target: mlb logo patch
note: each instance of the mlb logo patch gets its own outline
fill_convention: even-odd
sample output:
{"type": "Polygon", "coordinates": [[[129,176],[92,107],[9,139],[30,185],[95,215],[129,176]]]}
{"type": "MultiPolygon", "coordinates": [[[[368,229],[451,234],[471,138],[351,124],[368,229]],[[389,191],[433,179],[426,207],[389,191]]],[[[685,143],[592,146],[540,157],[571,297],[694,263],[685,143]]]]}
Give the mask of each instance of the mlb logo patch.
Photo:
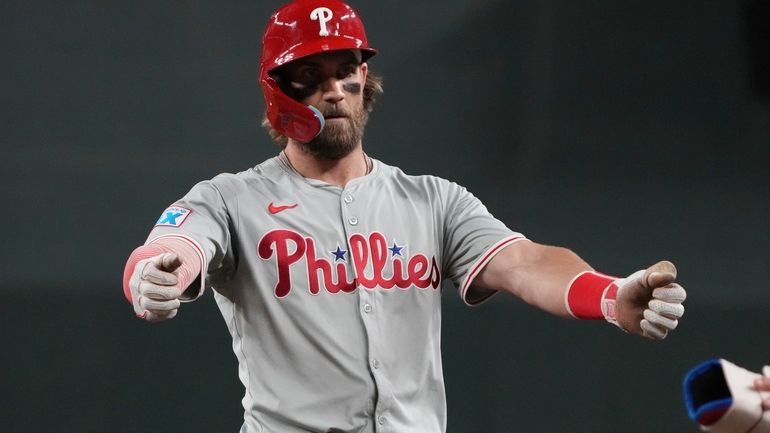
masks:
{"type": "Polygon", "coordinates": [[[171,206],[165,210],[161,216],[156,223],[155,226],[160,226],[177,227],[181,226],[188,216],[193,212],[189,209],[177,206],[171,206]]]}

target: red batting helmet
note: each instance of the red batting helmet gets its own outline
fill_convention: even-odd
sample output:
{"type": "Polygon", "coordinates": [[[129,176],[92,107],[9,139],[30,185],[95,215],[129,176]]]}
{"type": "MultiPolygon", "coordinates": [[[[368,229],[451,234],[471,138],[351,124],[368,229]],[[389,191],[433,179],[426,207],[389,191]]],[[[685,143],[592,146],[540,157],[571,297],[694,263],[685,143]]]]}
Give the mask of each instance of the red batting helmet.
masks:
{"type": "Polygon", "coordinates": [[[301,142],[308,142],[319,134],[324,124],[323,115],[314,107],[303,104],[289,97],[283,92],[271,73],[287,63],[319,52],[348,49],[360,49],[363,62],[375,54],[376,50],[369,47],[362,21],[354,10],[347,4],[339,0],[295,0],[283,6],[271,16],[262,40],[262,54],[260,64],[260,81],[266,102],[267,116],[273,128],[281,134],[301,142]]]}

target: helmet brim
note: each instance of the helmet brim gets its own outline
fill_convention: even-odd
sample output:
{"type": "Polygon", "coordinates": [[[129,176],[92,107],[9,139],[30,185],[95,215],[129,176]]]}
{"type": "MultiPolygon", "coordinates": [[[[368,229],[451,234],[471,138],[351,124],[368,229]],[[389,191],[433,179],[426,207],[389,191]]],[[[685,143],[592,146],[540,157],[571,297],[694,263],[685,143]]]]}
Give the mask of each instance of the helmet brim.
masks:
{"type": "Polygon", "coordinates": [[[301,43],[290,48],[275,58],[271,65],[266,65],[267,72],[271,72],[293,61],[312,55],[325,52],[344,50],[360,50],[362,59],[365,63],[368,59],[377,54],[377,50],[369,47],[363,47],[365,41],[345,36],[329,36],[322,39],[301,43]]]}

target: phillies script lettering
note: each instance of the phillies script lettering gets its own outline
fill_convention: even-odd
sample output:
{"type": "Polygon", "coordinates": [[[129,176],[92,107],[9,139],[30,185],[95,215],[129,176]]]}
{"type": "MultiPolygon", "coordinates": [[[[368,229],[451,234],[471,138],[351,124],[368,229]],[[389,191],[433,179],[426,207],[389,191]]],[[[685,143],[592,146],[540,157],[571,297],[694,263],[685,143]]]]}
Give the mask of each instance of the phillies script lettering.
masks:
{"type": "Polygon", "coordinates": [[[421,289],[438,288],[441,280],[440,272],[435,256],[430,259],[423,254],[415,254],[407,261],[401,257],[389,257],[389,250],[385,236],[377,232],[371,233],[368,238],[361,234],[352,234],[349,239],[350,253],[355,274],[349,276],[345,263],[339,262],[335,264],[329,259],[316,257],[316,247],[314,239],[290,230],[278,229],[269,232],[263,236],[258,245],[258,253],[261,259],[266,260],[274,259],[277,267],[278,280],[275,287],[275,296],[281,298],[287,296],[293,288],[291,273],[292,266],[301,266],[300,262],[304,257],[308,280],[308,290],[314,295],[319,293],[322,285],[328,293],[352,293],[357,287],[390,289],[394,288],[407,289],[413,286],[421,289]]]}

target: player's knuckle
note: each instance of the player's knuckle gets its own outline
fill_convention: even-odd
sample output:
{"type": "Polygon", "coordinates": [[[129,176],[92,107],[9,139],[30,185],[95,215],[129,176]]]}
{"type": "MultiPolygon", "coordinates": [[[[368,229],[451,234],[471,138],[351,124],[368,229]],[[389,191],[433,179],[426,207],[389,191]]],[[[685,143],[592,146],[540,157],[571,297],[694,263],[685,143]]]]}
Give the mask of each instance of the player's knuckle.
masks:
{"type": "Polygon", "coordinates": [[[150,282],[146,282],[142,285],[141,294],[147,298],[156,299],[159,293],[158,286],[150,282]]]}
{"type": "Polygon", "coordinates": [[[677,321],[679,320],[671,320],[670,322],[670,326],[667,327],[669,331],[670,330],[675,330],[677,327],[679,322],[677,321]]]}
{"type": "Polygon", "coordinates": [[[655,299],[651,300],[648,304],[648,308],[653,311],[658,312],[659,312],[665,309],[664,303],[659,300],[655,299]]]}
{"type": "Polygon", "coordinates": [[[139,262],[141,266],[138,266],[140,278],[144,279],[154,269],[154,266],[152,266],[152,262],[150,259],[146,259],[139,262]]]}
{"type": "Polygon", "coordinates": [[[653,297],[667,302],[677,302],[682,303],[686,298],[686,292],[680,285],[676,284],[672,284],[661,288],[656,289],[653,293],[653,297]]]}
{"type": "Polygon", "coordinates": [[[666,317],[661,315],[659,315],[656,323],[668,329],[672,329],[676,328],[678,322],[675,320],[666,317]]]}
{"type": "Polygon", "coordinates": [[[165,308],[165,304],[164,302],[152,299],[148,299],[150,300],[145,301],[145,308],[151,311],[161,311],[167,309],[165,308]]]}
{"type": "Polygon", "coordinates": [[[171,273],[163,273],[162,277],[163,279],[162,284],[169,286],[175,285],[178,281],[178,280],[177,276],[171,273]]]}
{"type": "Polygon", "coordinates": [[[158,299],[166,301],[176,300],[181,294],[180,290],[175,287],[162,287],[158,292],[158,299]]]}
{"type": "Polygon", "coordinates": [[[648,309],[644,309],[643,316],[648,322],[653,323],[657,320],[657,313],[652,310],[648,309]]]}
{"type": "Polygon", "coordinates": [[[681,318],[684,312],[684,306],[678,303],[666,302],[659,300],[654,300],[649,302],[649,309],[658,314],[666,318],[672,319],[676,319],[681,318]]]}
{"type": "Polygon", "coordinates": [[[671,304],[670,306],[670,310],[668,310],[668,312],[672,317],[673,318],[677,319],[682,317],[685,311],[685,309],[683,305],[679,304],[671,304]]]}
{"type": "Polygon", "coordinates": [[[665,317],[658,313],[649,309],[644,311],[644,317],[652,326],[665,328],[672,329],[676,327],[675,321],[665,317]]]}
{"type": "Polygon", "coordinates": [[[172,275],[157,269],[152,270],[147,272],[145,279],[155,284],[168,285],[170,280],[170,276],[174,276],[172,275]]]}
{"type": "Polygon", "coordinates": [[[654,339],[660,339],[664,338],[667,334],[667,330],[658,326],[657,325],[646,320],[643,320],[641,324],[642,329],[654,339]]]}
{"type": "Polygon", "coordinates": [[[167,291],[160,290],[162,291],[158,291],[158,293],[156,297],[157,300],[162,301],[168,301],[175,298],[167,291]]]}

